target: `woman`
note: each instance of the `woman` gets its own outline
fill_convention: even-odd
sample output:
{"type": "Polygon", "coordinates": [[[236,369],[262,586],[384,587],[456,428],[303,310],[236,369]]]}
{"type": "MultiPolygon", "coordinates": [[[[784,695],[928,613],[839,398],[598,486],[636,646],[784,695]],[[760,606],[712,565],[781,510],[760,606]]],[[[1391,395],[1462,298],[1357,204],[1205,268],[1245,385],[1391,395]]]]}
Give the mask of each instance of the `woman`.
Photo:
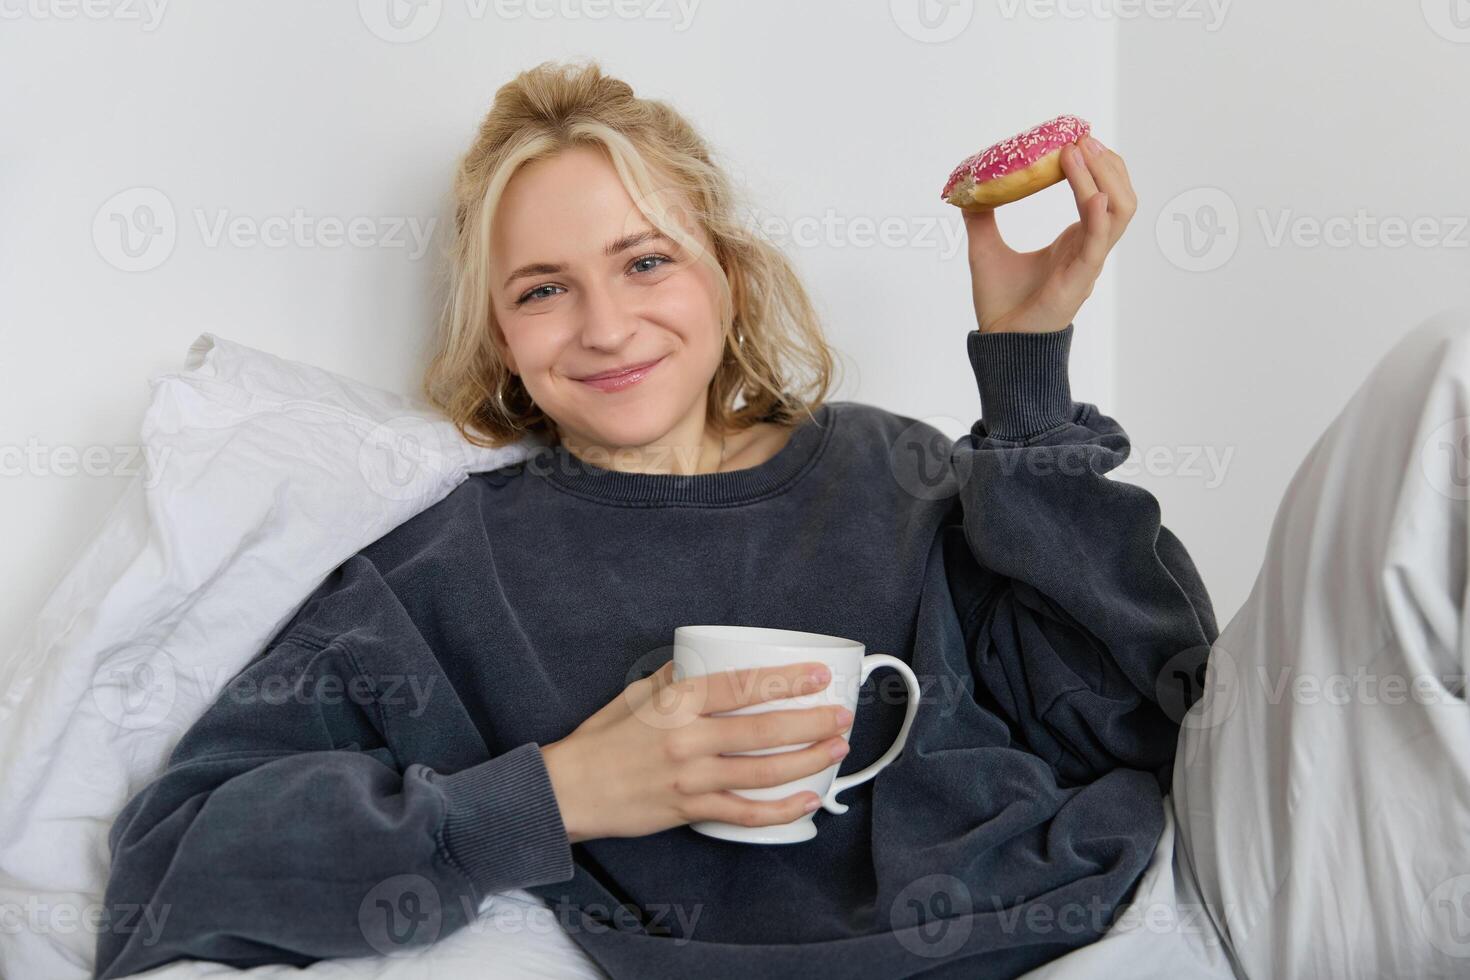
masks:
{"type": "MultiPolygon", "coordinates": [[[[539,434],[546,448],[525,463],[478,475],[338,567],[179,743],[164,774],[130,801],[113,828],[107,906],[167,910],[158,929],[101,931],[95,976],[120,977],[186,956],[246,966],[378,953],[433,942],[472,921],[486,895],[523,886],[560,911],[563,927],[610,976],[1015,976],[1099,939],[1134,891],[1169,823],[1165,804],[1179,732],[1218,630],[1203,583],[1148,492],[1104,476],[1128,456],[1127,437],[1113,420],[1070,396],[1066,368],[1073,319],[1136,206],[1122,159],[1091,141],[1062,157],[1081,218],[1045,249],[1019,255],[1003,245],[990,214],[966,214],[976,320],[966,331],[983,417],[958,444],[928,426],[868,405],[825,401],[832,361],[807,298],[786,260],[738,224],[728,182],[686,121],[595,68],[541,65],[502,87],[459,171],[450,300],[427,391],[470,439],[493,445],[539,434]],[[843,635],[908,661],[925,693],[904,754],[800,846],[748,846],[692,833],[690,821],[783,824],[813,809],[811,793],[751,802],[731,790],[781,784],[842,759],[851,722],[825,706],[715,719],[717,711],[822,687],[810,664],[676,680],[668,646],[675,626],[695,623],[757,625],[843,635]],[[809,742],[810,748],[744,758],[720,753],[809,742]],[[366,703],[323,696],[356,686],[373,693],[366,703]],[[284,682],[292,698],[252,697],[284,682]]],[[[881,691],[861,701],[844,769],[866,766],[894,740],[904,700],[881,691]]]]}
{"type": "MultiPolygon", "coordinates": [[[[246,965],[368,953],[382,946],[358,921],[367,892],[405,874],[413,901],[390,895],[385,937],[416,922],[411,908],[438,908],[412,938],[422,943],[466,923],[484,894],[527,886],[571,913],[566,927],[615,976],[783,974],[822,965],[848,975],[903,976],[950,958],[967,974],[1013,975],[1100,935],[1154,850],[1177,725],[1157,703],[1155,676],[1183,652],[1194,670],[1216,633],[1204,587],[1147,493],[1101,475],[1126,457],[1125,436],[1113,421],[1069,397],[1066,364],[1072,320],[1134,207],[1121,159],[1102,148],[1064,159],[1081,218],[1042,253],[1010,254],[989,217],[969,218],[976,319],[967,339],[985,416],[943,482],[920,486],[901,469],[914,448],[933,453],[935,433],[873,406],[823,401],[832,363],[807,299],[785,259],[740,226],[726,181],[685,121],[597,71],[542,66],[504,86],[459,169],[450,304],[428,391],[469,436],[493,444],[544,432],[550,451],[467,483],[337,568],[231,689],[264,692],[280,677],[303,692],[400,682],[396,702],[353,711],[310,695],[275,705],[228,691],[181,740],[163,777],[131,801],[115,825],[108,904],[151,901],[171,911],[153,945],[105,934],[97,976],[120,976],[185,955],[246,965]],[[904,756],[799,848],[759,847],[703,838],[685,825],[702,818],[757,825],[790,822],[810,807],[810,794],[756,803],[729,790],[776,784],[829,767],[849,724],[822,707],[725,720],[708,717],[749,697],[799,693],[809,663],[691,691],[704,713],[684,726],[649,725],[639,706],[672,682],[669,644],[675,626],[706,621],[797,629],[849,637],[908,660],[926,694],[904,756]],[[965,946],[940,957],[919,932],[953,895],[911,894],[914,881],[952,874],[970,891],[965,946]],[[1010,910],[1096,901],[1095,921],[1064,933],[1011,927],[1010,910]],[[656,360],[642,381],[611,389],[584,379],[656,360]],[[762,757],[721,757],[720,753],[812,741],[810,748],[762,757]]],[[[892,742],[905,707],[901,696],[861,704],[850,764],[864,766],[892,742]]]]}

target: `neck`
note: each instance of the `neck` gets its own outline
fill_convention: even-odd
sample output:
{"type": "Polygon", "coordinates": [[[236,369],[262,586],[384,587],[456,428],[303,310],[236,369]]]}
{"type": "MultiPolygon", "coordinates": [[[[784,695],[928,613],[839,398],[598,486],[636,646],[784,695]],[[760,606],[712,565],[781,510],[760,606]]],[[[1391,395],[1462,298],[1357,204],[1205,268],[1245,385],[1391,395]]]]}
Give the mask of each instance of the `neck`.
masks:
{"type": "Polygon", "coordinates": [[[692,438],[680,438],[674,429],[662,439],[646,445],[608,445],[581,438],[569,433],[562,436],[561,443],[571,454],[583,461],[605,469],[631,473],[690,475],[720,472],[728,449],[726,436],[701,426],[692,438]]]}
{"type": "MultiPolygon", "coordinates": [[[[836,414],[829,403],[822,403],[811,415],[791,428],[786,443],[752,464],[749,459],[741,460],[732,436],[725,469],[699,474],[620,472],[581,459],[564,445],[553,442],[547,456],[528,466],[528,471],[577,496],[616,505],[643,506],[699,506],[722,507],[755,503],[779,495],[813,468],[835,427],[836,414]]],[[[717,458],[711,451],[705,461],[717,458]]]]}

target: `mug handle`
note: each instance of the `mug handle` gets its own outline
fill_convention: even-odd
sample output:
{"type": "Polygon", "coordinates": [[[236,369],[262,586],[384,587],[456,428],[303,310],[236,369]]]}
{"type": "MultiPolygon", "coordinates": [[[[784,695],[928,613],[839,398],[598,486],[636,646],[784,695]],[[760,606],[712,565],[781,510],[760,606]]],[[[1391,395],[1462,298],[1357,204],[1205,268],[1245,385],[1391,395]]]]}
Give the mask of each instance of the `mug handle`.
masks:
{"type": "Polygon", "coordinates": [[[823,809],[835,814],[844,814],[850,807],[836,800],[837,793],[870,780],[897,757],[903,748],[920,703],[920,688],[916,677],[908,664],[893,656],[885,654],[870,654],[863,657],[859,685],[865,682],[873,670],[885,666],[897,670],[903,678],[907,689],[907,703],[905,716],[899,731],[892,745],[874,762],[860,771],[837,777],[832,784],[822,802],[823,809]]]}

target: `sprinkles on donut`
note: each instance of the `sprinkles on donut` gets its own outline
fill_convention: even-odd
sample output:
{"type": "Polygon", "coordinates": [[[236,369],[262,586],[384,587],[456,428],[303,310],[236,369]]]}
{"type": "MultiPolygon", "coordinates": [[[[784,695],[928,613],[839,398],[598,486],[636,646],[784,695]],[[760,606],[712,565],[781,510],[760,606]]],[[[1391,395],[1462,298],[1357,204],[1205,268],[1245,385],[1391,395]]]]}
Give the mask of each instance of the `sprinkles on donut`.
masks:
{"type": "Polygon", "coordinates": [[[944,186],[941,197],[950,204],[966,209],[990,209],[1021,199],[1064,179],[1059,153],[1063,147],[1088,135],[1091,127],[1087,121],[1073,115],[1060,115],[1048,121],[993,145],[968,157],[955,167],[944,186]]]}

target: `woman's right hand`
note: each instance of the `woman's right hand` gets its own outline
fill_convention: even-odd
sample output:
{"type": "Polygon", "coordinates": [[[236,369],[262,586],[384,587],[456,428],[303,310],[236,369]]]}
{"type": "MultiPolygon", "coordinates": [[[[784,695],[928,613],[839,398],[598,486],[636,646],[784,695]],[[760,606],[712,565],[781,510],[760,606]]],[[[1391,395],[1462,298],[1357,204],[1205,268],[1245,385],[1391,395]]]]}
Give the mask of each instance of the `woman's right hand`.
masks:
{"type": "Polygon", "coordinates": [[[847,754],[848,742],[842,736],[852,719],[836,704],[712,718],[713,714],[754,703],[812,693],[830,683],[830,673],[818,662],[720,672],[675,681],[671,660],[654,673],[627,686],[623,692],[561,740],[542,746],[542,753],[571,843],[603,837],[638,837],[699,820],[713,820],[754,827],[787,823],[814,809],[821,799],[808,790],[770,801],[748,800],[730,790],[773,786],[822,771],[847,754]],[[810,747],[750,756],[720,755],[810,741],[810,747]]]}

